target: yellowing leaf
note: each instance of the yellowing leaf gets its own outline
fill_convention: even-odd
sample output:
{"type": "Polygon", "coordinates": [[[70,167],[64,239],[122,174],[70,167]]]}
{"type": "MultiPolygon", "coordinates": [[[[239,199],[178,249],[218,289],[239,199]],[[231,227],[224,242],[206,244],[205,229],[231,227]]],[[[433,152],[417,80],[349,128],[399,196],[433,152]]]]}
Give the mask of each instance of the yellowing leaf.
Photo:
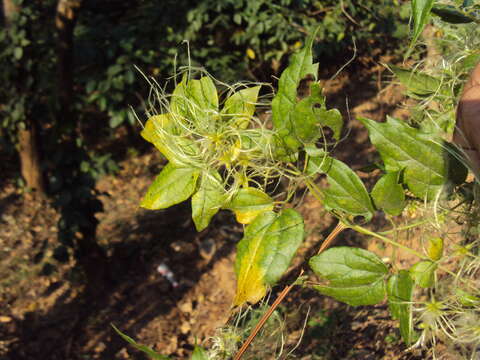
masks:
{"type": "Polygon", "coordinates": [[[152,143],[158,141],[159,135],[159,130],[164,129],[167,131],[172,128],[173,123],[171,118],[169,114],[163,114],[159,115],[155,115],[149,118],[146,123],[144,128],[141,133],[141,136],[146,140],[152,143]]]}
{"type": "Polygon", "coordinates": [[[140,135],[146,140],[150,142],[172,163],[180,167],[188,165],[187,158],[197,153],[198,150],[196,145],[192,139],[180,135],[174,124],[171,114],[163,114],[150,117],[147,121],[140,135]],[[182,154],[187,156],[179,156],[182,154]]]}
{"type": "Polygon", "coordinates": [[[169,161],[174,162],[175,160],[175,155],[166,144],[165,138],[162,134],[162,130],[167,132],[172,126],[172,120],[168,114],[163,114],[150,117],[147,121],[144,128],[140,133],[143,138],[154,145],[169,161]]]}
{"type": "Polygon", "coordinates": [[[226,208],[232,210],[235,214],[238,222],[244,224],[249,224],[260,214],[264,212],[273,210],[273,199],[261,190],[249,187],[240,189],[226,208]]]}
{"type": "Polygon", "coordinates": [[[253,115],[255,111],[255,104],[257,101],[259,91],[262,86],[255,86],[238,91],[227,98],[225,102],[222,110],[222,114],[226,115],[230,115],[233,120],[234,124],[243,129],[247,127],[250,123],[250,119],[253,115]]]}
{"type": "Polygon", "coordinates": [[[243,239],[238,243],[235,270],[237,277],[237,288],[234,305],[238,306],[247,302],[256,303],[266,294],[267,288],[279,280],[288,267],[292,258],[303,239],[304,233],[303,219],[294,209],[287,209],[278,214],[271,211],[264,212],[256,218],[251,224],[246,227],[243,239]]]}
{"type": "Polygon", "coordinates": [[[430,259],[434,261],[436,261],[440,260],[443,254],[444,244],[442,239],[437,237],[438,238],[433,238],[429,239],[427,249],[427,253],[430,259]]]}

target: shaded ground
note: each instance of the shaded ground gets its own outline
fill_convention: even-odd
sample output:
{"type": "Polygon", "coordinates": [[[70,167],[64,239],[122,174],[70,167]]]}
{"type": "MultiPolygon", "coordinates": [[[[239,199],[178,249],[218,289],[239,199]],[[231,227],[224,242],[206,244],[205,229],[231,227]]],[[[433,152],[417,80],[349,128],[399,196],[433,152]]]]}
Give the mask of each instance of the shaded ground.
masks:
{"type": "MultiPolygon", "coordinates": [[[[196,233],[190,218],[189,204],[182,204],[163,211],[145,211],[138,207],[139,199],[161,167],[161,160],[157,155],[148,154],[140,156],[132,156],[123,162],[119,175],[104,177],[97,188],[105,193],[102,199],[106,211],[99,216],[98,239],[108,251],[115,282],[106,285],[104,296],[94,299],[85,297],[81,274],[72,262],[61,264],[51,259],[55,243],[57,214],[45,203],[35,202],[26,195],[19,194],[12,184],[4,183],[0,197],[0,355],[4,360],[31,359],[143,359],[143,355],[129,348],[110,327],[110,322],[140,342],[174,358],[187,358],[196,340],[206,343],[229,318],[235,283],[233,271],[234,248],[243,231],[228,212],[222,212],[216,216],[212,225],[202,233],[196,233]],[[159,265],[166,266],[173,272],[178,287],[157,271],[159,265]],[[37,276],[42,271],[49,276],[37,276]]],[[[279,316],[286,320],[284,329],[285,343],[284,359],[289,350],[297,346],[294,357],[304,359],[416,359],[413,353],[405,353],[395,326],[388,316],[385,305],[355,309],[342,305],[308,290],[294,290],[280,309],[279,316]]],[[[337,146],[335,155],[358,170],[377,157],[367,142],[367,133],[354,118],[359,115],[381,120],[387,113],[403,116],[398,106],[403,99],[399,88],[392,85],[385,87],[380,79],[383,73],[380,65],[374,68],[346,71],[334,80],[325,80],[329,106],[340,108],[348,124],[345,140],[337,146]]],[[[305,218],[309,234],[286,279],[291,279],[304,264],[303,259],[314,254],[320,243],[334,226],[334,221],[313,198],[306,197],[300,209],[305,218]]],[[[348,231],[339,238],[339,243],[358,244],[363,239],[348,231]]],[[[375,174],[359,171],[360,176],[370,185],[375,174]]],[[[385,220],[377,218],[374,223],[381,227],[385,220]]],[[[250,357],[270,358],[256,354],[250,357]]]]}

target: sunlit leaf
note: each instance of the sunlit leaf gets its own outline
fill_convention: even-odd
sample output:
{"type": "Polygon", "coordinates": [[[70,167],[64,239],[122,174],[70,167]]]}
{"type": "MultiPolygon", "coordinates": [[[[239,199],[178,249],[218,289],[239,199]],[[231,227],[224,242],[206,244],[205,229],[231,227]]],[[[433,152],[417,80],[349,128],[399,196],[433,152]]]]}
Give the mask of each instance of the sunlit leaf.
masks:
{"type": "Polygon", "coordinates": [[[404,341],[408,346],[412,341],[414,335],[412,321],[412,298],[414,283],[410,276],[409,272],[405,270],[401,270],[398,274],[395,274],[389,278],[387,285],[387,292],[388,304],[392,317],[392,318],[400,320],[400,332],[404,341]]]}
{"type": "Polygon", "coordinates": [[[263,212],[273,210],[274,205],[273,200],[268,194],[256,188],[249,187],[247,188],[243,188],[238,191],[226,208],[232,210],[235,214],[238,222],[244,224],[248,224],[254,220],[257,216],[263,212]]]}
{"type": "Polygon", "coordinates": [[[276,283],[287,269],[304,236],[304,228],[302,216],[292,209],[286,209],[278,214],[271,211],[264,212],[255,218],[253,222],[246,227],[243,239],[238,243],[235,270],[237,277],[237,289],[234,304],[241,305],[247,302],[256,304],[266,293],[267,287],[276,283]]]}
{"type": "Polygon", "coordinates": [[[203,76],[198,80],[189,80],[187,84],[187,91],[190,99],[199,109],[203,110],[218,111],[218,97],[216,88],[211,78],[207,76],[203,76]]]}
{"type": "Polygon", "coordinates": [[[326,174],[329,187],[323,190],[324,194],[324,204],[327,210],[339,210],[353,216],[362,216],[368,221],[373,216],[374,210],[370,197],[363,183],[353,170],[344,163],[327,155],[325,154],[310,158],[307,171],[311,174],[316,173],[322,173],[326,174]]]}
{"type": "Polygon", "coordinates": [[[437,264],[431,261],[420,261],[412,266],[409,271],[411,276],[415,282],[415,283],[424,288],[428,288],[432,286],[434,282],[434,275],[437,268],[437,264]]]}
{"type": "Polygon", "coordinates": [[[151,359],[158,360],[169,360],[169,358],[160,354],[156,353],[155,351],[148,347],[137,343],[130,337],[121,332],[118,328],[111,324],[111,325],[114,329],[123,339],[129,343],[138,350],[143,352],[148,355],[151,359]]]}
{"type": "Polygon", "coordinates": [[[209,359],[206,351],[202,348],[198,346],[195,346],[192,355],[191,360],[207,360],[209,359]]]}
{"type": "Polygon", "coordinates": [[[141,202],[140,206],[151,210],[167,208],[175,204],[177,204],[189,198],[195,190],[196,184],[199,174],[197,170],[190,168],[179,168],[169,162],[162,170],[151,185],[141,202]]]}
{"type": "Polygon", "coordinates": [[[236,92],[226,99],[222,110],[222,114],[227,115],[231,115],[235,125],[240,128],[245,129],[249,125],[251,117],[252,117],[255,111],[255,104],[257,101],[259,91],[262,86],[256,86],[254,87],[246,88],[236,92]]]}
{"type": "Polygon", "coordinates": [[[179,130],[175,128],[170,114],[163,114],[150,117],[147,121],[140,135],[146,140],[152,143],[170,162],[179,166],[184,166],[188,164],[186,158],[197,153],[198,150],[196,144],[189,138],[180,136],[179,130]],[[186,157],[180,156],[180,155],[185,153],[186,157]]]}
{"type": "Polygon", "coordinates": [[[407,69],[392,65],[388,66],[399,80],[407,89],[408,94],[414,97],[422,97],[429,96],[435,93],[443,94],[448,96],[448,89],[443,86],[441,80],[429,75],[419,72],[412,70],[407,69]]]}
{"type": "Polygon", "coordinates": [[[428,241],[427,246],[427,254],[430,259],[434,261],[437,261],[441,259],[443,255],[444,244],[443,239],[442,239],[438,237],[434,238],[430,238],[428,241]]]}
{"type": "Polygon", "coordinates": [[[392,172],[386,174],[379,179],[372,190],[371,195],[377,208],[382,210],[391,215],[400,215],[405,207],[405,196],[403,188],[398,182],[399,172],[392,172]]]}
{"type": "Polygon", "coordinates": [[[192,197],[192,217],[196,227],[197,231],[201,231],[207,227],[211,219],[219,210],[223,206],[225,199],[225,193],[221,178],[218,173],[204,173],[201,177],[199,189],[192,197]]]}
{"type": "Polygon", "coordinates": [[[411,5],[413,21],[413,28],[412,45],[416,43],[425,26],[429,21],[430,16],[430,12],[434,4],[435,0],[412,0],[411,5]]]}
{"type": "Polygon", "coordinates": [[[385,286],[385,280],[389,270],[379,257],[373,253],[360,248],[344,247],[334,247],[310,259],[309,265],[318,276],[328,281],[328,285],[318,285],[313,287],[323,294],[329,296],[353,306],[364,305],[372,305],[380,302],[384,299],[386,291],[385,286]]]}
{"type": "Polygon", "coordinates": [[[188,119],[195,122],[208,130],[214,127],[216,119],[218,116],[218,95],[215,85],[210,77],[205,76],[198,80],[194,79],[187,80],[186,75],[175,89],[172,94],[170,102],[170,108],[172,115],[188,119]]]}
{"type": "Polygon", "coordinates": [[[278,91],[272,101],[272,120],[275,127],[279,132],[279,138],[290,151],[296,151],[301,144],[295,133],[295,124],[293,116],[297,102],[297,88],[301,80],[308,75],[312,75],[315,79],[318,71],[318,64],[313,64],[312,47],[315,34],[309,36],[303,49],[290,57],[290,65],[282,72],[278,85],[278,91]]]}
{"type": "Polygon", "coordinates": [[[447,183],[453,182],[457,184],[460,179],[465,179],[466,169],[451,155],[446,143],[432,134],[423,133],[418,129],[411,127],[403,122],[388,116],[386,124],[363,118],[358,119],[368,128],[371,141],[377,148],[385,164],[387,172],[403,171],[403,181],[414,195],[420,198],[434,199],[447,183]]]}
{"type": "Polygon", "coordinates": [[[473,68],[480,62],[480,51],[478,50],[472,53],[461,60],[460,65],[461,63],[461,70],[465,71],[469,71],[473,68]]]}

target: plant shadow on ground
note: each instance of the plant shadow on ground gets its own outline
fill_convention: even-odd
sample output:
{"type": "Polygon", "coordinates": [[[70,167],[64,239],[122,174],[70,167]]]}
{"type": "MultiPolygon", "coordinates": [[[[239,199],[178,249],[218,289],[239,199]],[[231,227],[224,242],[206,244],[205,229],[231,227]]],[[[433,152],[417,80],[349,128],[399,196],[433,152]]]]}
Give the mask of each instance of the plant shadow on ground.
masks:
{"type": "MultiPolygon", "coordinates": [[[[223,242],[209,261],[200,256],[193,242],[196,233],[190,220],[188,205],[182,204],[167,210],[152,212],[140,211],[134,216],[136,225],[132,227],[131,223],[119,221],[112,226],[110,236],[120,239],[127,239],[113,244],[109,250],[110,267],[114,276],[114,282],[106,285],[101,295],[94,299],[86,297],[84,291],[70,288],[57,297],[54,304],[48,309],[28,312],[22,321],[17,322],[12,330],[16,337],[4,359],[8,360],[25,359],[82,359],[89,358],[114,359],[128,345],[110,328],[110,322],[118,327],[121,331],[134,337],[148,324],[159,316],[164,316],[174,309],[193,285],[197,283],[204,272],[208,272],[217,261],[229,255],[233,249],[232,242],[223,242]],[[168,263],[180,284],[176,289],[168,280],[157,273],[156,268],[161,263],[168,263]],[[191,245],[189,251],[175,251],[171,246],[173,242],[191,245]]],[[[40,297],[49,297],[62,286],[62,282],[54,282],[40,297]]],[[[135,359],[144,358],[142,354],[135,352],[135,359]]],[[[188,351],[193,348],[193,343],[190,348],[186,345],[188,351]]],[[[179,324],[169,324],[169,326],[179,326],[179,324]]]]}

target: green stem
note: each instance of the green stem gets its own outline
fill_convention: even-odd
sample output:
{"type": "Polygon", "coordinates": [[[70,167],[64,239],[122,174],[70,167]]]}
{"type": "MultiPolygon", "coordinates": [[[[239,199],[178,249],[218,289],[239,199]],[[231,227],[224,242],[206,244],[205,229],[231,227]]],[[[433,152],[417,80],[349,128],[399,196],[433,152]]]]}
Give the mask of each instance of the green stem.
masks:
{"type": "Polygon", "coordinates": [[[378,233],[369,230],[361,226],[355,225],[351,225],[350,228],[360,233],[374,237],[375,237],[391,245],[395,246],[404,250],[418,257],[423,260],[430,260],[429,258],[422,254],[404,245],[397,242],[378,233]]]}
{"type": "MultiPolygon", "coordinates": [[[[425,261],[429,261],[434,262],[430,258],[412,249],[393,240],[360,226],[354,225],[349,227],[360,233],[374,237],[375,237],[391,245],[395,246],[404,250],[412,254],[425,261]]],[[[455,273],[448,269],[442,266],[437,263],[437,269],[445,272],[454,277],[460,279],[458,280],[470,287],[472,286],[467,281],[463,279],[458,277],[455,273]]]]}
{"type": "Polygon", "coordinates": [[[321,191],[311,179],[307,178],[305,179],[305,183],[307,187],[311,193],[315,198],[317,200],[321,203],[323,203],[323,195],[321,191]]]}
{"type": "Polygon", "coordinates": [[[408,230],[425,224],[431,221],[429,220],[431,219],[424,219],[424,220],[411,224],[401,227],[397,227],[386,231],[380,232],[378,233],[381,235],[387,235],[394,232],[408,230]]]}

